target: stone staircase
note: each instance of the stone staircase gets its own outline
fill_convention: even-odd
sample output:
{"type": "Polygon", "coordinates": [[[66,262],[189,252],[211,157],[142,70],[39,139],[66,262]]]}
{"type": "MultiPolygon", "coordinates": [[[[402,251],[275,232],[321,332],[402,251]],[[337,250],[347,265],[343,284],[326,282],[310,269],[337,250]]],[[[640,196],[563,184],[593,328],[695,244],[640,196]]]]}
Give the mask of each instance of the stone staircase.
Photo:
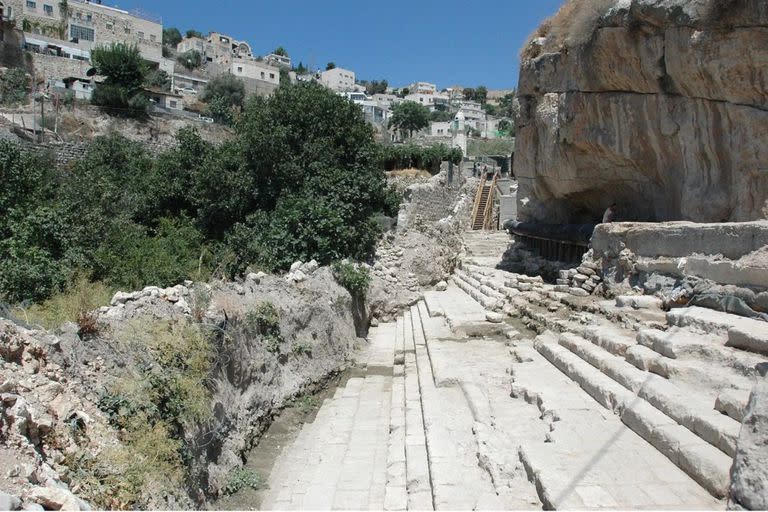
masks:
{"type": "MultiPolygon", "coordinates": [[[[699,308],[686,308],[664,313],[651,300],[633,304],[631,297],[620,297],[613,303],[578,297],[558,291],[559,287],[545,284],[538,279],[517,275],[469,263],[453,276],[455,284],[487,308],[517,316],[530,327],[540,333],[532,345],[535,352],[553,366],[679,468],[715,498],[725,498],[729,487],[729,473],[747,401],[756,376],[755,365],[766,360],[768,323],[699,308]]],[[[535,395],[521,374],[515,377],[516,394],[523,396],[535,395]]],[[[527,346],[520,346],[517,358],[536,360],[527,346]]]]}
{"type": "Polygon", "coordinates": [[[720,319],[716,330],[697,311],[664,313],[651,302],[622,298],[609,302],[559,292],[539,279],[466,263],[444,292],[430,292],[395,321],[371,329],[368,346],[358,358],[366,370],[363,376],[352,378],[323,404],[317,416],[285,450],[271,473],[264,508],[297,509],[383,509],[387,510],[615,508],[688,509],[724,509],[729,485],[729,471],[756,364],[766,357],[733,346],[729,336],[732,326],[750,334],[750,345],[764,332],[738,319],[720,319]]]}

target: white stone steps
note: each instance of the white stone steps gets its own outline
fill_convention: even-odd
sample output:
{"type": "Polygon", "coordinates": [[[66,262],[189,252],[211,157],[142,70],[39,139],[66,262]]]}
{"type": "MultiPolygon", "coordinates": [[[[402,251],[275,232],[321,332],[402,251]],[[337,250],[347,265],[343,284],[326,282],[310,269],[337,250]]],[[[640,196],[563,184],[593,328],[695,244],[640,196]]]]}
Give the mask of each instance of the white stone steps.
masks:
{"type": "Polygon", "coordinates": [[[496,495],[490,476],[479,466],[477,440],[474,433],[475,417],[465,397],[462,386],[436,387],[429,345],[441,342],[434,335],[424,321],[429,320],[426,305],[421,302],[411,308],[416,354],[424,415],[430,470],[433,488],[435,510],[476,510],[480,508],[500,509],[505,508],[496,495]]]}
{"type": "Polygon", "coordinates": [[[405,391],[404,364],[404,320],[402,316],[397,318],[395,333],[395,343],[394,366],[390,407],[390,420],[385,493],[383,509],[389,511],[402,511],[407,510],[406,452],[405,443],[406,430],[405,419],[405,391]]]}
{"type": "Polygon", "coordinates": [[[411,311],[406,311],[404,315],[405,367],[405,402],[406,482],[408,509],[433,510],[434,506],[432,483],[429,468],[429,462],[419,379],[419,370],[416,359],[416,352],[411,311]]]}
{"type": "Polygon", "coordinates": [[[671,310],[667,315],[668,324],[684,327],[693,327],[706,332],[726,334],[728,338],[727,346],[754,352],[768,356],[768,322],[748,318],[699,307],[688,307],[671,310]]]}
{"type": "Polygon", "coordinates": [[[637,339],[638,343],[647,347],[667,358],[674,359],[690,358],[702,363],[732,370],[734,374],[753,378],[756,374],[755,366],[767,359],[763,356],[724,345],[727,341],[724,335],[708,334],[692,331],[686,328],[673,327],[666,331],[662,331],[654,329],[644,329],[638,332],[637,339]]]}
{"type": "MultiPolygon", "coordinates": [[[[545,509],[723,509],[724,503],[715,499],[689,476],[655,448],[622,423],[621,419],[598,403],[573,379],[524,342],[514,348],[520,362],[511,364],[514,383],[512,397],[519,397],[536,406],[540,417],[549,424],[546,434],[537,439],[526,437],[520,441],[520,455],[529,477],[535,484],[545,509]]],[[[571,354],[567,350],[559,346],[555,334],[547,333],[537,339],[537,345],[542,343],[571,354]]],[[[583,365],[596,372],[590,365],[572,354],[575,362],[565,362],[565,368],[583,365]]],[[[613,381],[615,392],[630,393],[613,381]]]]}
{"type": "Polygon", "coordinates": [[[613,355],[574,334],[566,333],[559,336],[560,344],[626,388],[649,402],[667,415],[731,457],[735,455],[735,446],[740,430],[740,423],[724,415],[713,409],[713,402],[707,401],[706,397],[695,396],[683,391],[664,378],[638,369],[619,357],[613,355]]]}
{"type": "MultiPolygon", "coordinates": [[[[657,448],[674,463],[717,498],[726,497],[729,481],[729,471],[731,458],[650,404],[646,400],[652,400],[655,405],[662,405],[662,400],[655,394],[656,388],[644,396],[636,395],[578,356],[559,344],[556,338],[547,335],[538,337],[534,345],[538,352],[559,369],[571,378],[601,405],[618,413],[625,424],[657,448]],[[665,429],[645,428],[645,425],[657,425],[665,429]]],[[[640,392],[647,388],[645,384],[640,392]]]]}

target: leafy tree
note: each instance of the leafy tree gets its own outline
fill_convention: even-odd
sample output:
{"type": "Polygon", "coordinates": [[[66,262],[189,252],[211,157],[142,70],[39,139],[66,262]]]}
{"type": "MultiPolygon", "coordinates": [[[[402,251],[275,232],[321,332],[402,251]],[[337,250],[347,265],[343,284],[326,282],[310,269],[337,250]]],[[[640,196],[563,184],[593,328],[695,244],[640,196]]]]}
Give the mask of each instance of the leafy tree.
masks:
{"type": "Polygon", "coordinates": [[[513,130],[513,126],[510,120],[506,119],[502,119],[498,124],[498,130],[504,132],[508,133],[513,130]]]}
{"type": "Polygon", "coordinates": [[[283,46],[279,46],[271,52],[275,55],[286,57],[289,57],[289,55],[285,48],[283,46]]]}
{"type": "Polygon", "coordinates": [[[190,50],[188,51],[177,55],[177,61],[181,64],[186,68],[190,70],[195,69],[201,66],[202,62],[202,55],[198,51],[194,50],[190,50]]]}
{"type": "Polygon", "coordinates": [[[110,112],[120,115],[137,116],[144,115],[149,104],[148,99],[142,89],[148,70],[146,63],[141,56],[137,46],[120,43],[115,43],[110,46],[98,47],[91,52],[91,59],[97,74],[104,76],[104,81],[96,86],[92,98],[92,103],[105,108],[110,112]]]}
{"type": "Polygon", "coordinates": [[[175,48],[182,40],[182,36],[178,28],[172,27],[163,30],[162,37],[162,41],[163,45],[169,46],[175,48]]]}
{"type": "Polygon", "coordinates": [[[171,78],[165,70],[155,69],[148,72],[145,78],[145,82],[144,82],[147,87],[151,87],[156,88],[167,91],[170,91],[171,87],[171,78]]]}
{"type": "Polygon", "coordinates": [[[10,68],[0,75],[0,104],[13,105],[25,102],[29,91],[27,74],[23,68],[10,68]]]}
{"type": "Polygon", "coordinates": [[[366,93],[370,95],[377,94],[382,94],[386,93],[388,86],[389,86],[387,80],[383,80],[379,81],[378,80],[374,80],[366,84],[366,93]]]}
{"type": "Polygon", "coordinates": [[[198,38],[203,39],[204,35],[200,32],[196,30],[192,29],[188,29],[185,34],[187,38],[198,38]]]}
{"type": "Polygon", "coordinates": [[[233,125],[235,114],[233,106],[229,104],[226,98],[218,96],[210,99],[205,110],[206,115],[218,123],[226,125],[233,125]]]}
{"type": "Polygon", "coordinates": [[[408,137],[412,137],[414,131],[420,130],[429,126],[431,113],[428,108],[413,101],[406,101],[394,106],[389,125],[389,127],[404,133],[408,132],[408,137]]]}
{"type": "Polygon", "coordinates": [[[444,122],[453,121],[454,117],[453,113],[446,111],[437,110],[430,113],[430,120],[433,122],[444,122]]]}
{"type": "Polygon", "coordinates": [[[483,108],[488,115],[493,116],[497,116],[499,110],[496,106],[489,103],[486,103],[483,107],[483,108]]]}
{"type": "Polygon", "coordinates": [[[222,100],[224,105],[228,107],[237,107],[242,106],[245,96],[245,86],[242,81],[233,75],[226,73],[216,77],[209,81],[204,90],[201,97],[202,101],[209,103],[216,99],[222,100]]]}
{"type": "Polygon", "coordinates": [[[335,63],[333,62],[328,62],[326,66],[326,71],[332,70],[336,68],[337,67],[335,63]]]}
{"type": "Polygon", "coordinates": [[[308,72],[308,68],[300,61],[298,65],[296,66],[294,70],[297,74],[302,75],[300,74],[305,74],[308,72]]]}
{"type": "Polygon", "coordinates": [[[463,91],[463,96],[466,101],[473,101],[475,98],[475,89],[473,88],[465,88],[463,91]]]}
{"type": "Polygon", "coordinates": [[[513,91],[501,97],[499,101],[499,107],[498,114],[503,117],[507,117],[510,118],[514,117],[514,102],[516,95],[516,91],[513,91]]]}
{"type": "Polygon", "coordinates": [[[486,87],[481,85],[476,88],[474,92],[474,100],[484,105],[487,101],[487,97],[488,91],[486,87]]]}
{"type": "Polygon", "coordinates": [[[289,85],[291,84],[291,80],[289,71],[285,68],[281,68],[280,71],[280,85],[283,86],[289,85]]]}

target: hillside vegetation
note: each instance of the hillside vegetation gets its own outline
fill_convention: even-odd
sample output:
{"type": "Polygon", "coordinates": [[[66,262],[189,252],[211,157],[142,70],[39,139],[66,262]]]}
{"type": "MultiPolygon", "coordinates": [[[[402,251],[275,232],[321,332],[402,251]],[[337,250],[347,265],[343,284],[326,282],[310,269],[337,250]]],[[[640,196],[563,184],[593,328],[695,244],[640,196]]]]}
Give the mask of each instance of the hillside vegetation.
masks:
{"type": "Polygon", "coordinates": [[[250,267],[271,271],[286,269],[293,261],[315,259],[323,265],[344,258],[363,259],[373,252],[379,231],[373,217],[378,213],[396,214],[400,199],[385,186],[381,150],[357,106],[316,84],[281,87],[271,98],[253,98],[236,121],[236,137],[218,146],[209,145],[192,128],[178,132],[179,147],[158,155],[148,154],[142,146],[115,135],[97,139],[79,161],[66,172],[56,171],[52,163],[7,142],[0,143],[0,253],[0,298],[9,302],[38,301],[67,288],[80,276],[115,287],[136,289],[146,284],[167,286],[189,278],[204,279],[214,274],[230,277],[250,267]]]}

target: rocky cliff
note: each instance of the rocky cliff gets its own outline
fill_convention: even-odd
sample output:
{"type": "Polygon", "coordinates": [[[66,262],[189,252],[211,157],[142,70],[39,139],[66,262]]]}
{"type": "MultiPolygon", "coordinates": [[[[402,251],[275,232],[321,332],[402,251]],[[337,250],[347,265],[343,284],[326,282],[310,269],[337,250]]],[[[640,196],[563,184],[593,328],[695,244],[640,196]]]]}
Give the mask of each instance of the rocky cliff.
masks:
{"type": "Polygon", "coordinates": [[[615,201],[619,207],[619,220],[720,222],[756,220],[768,217],[768,115],[768,4],[763,0],[569,0],[554,17],[547,21],[524,47],[519,87],[518,149],[515,160],[515,173],[520,181],[519,212],[521,219],[555,223],[599,221],[605,208],[615,201]]]}

